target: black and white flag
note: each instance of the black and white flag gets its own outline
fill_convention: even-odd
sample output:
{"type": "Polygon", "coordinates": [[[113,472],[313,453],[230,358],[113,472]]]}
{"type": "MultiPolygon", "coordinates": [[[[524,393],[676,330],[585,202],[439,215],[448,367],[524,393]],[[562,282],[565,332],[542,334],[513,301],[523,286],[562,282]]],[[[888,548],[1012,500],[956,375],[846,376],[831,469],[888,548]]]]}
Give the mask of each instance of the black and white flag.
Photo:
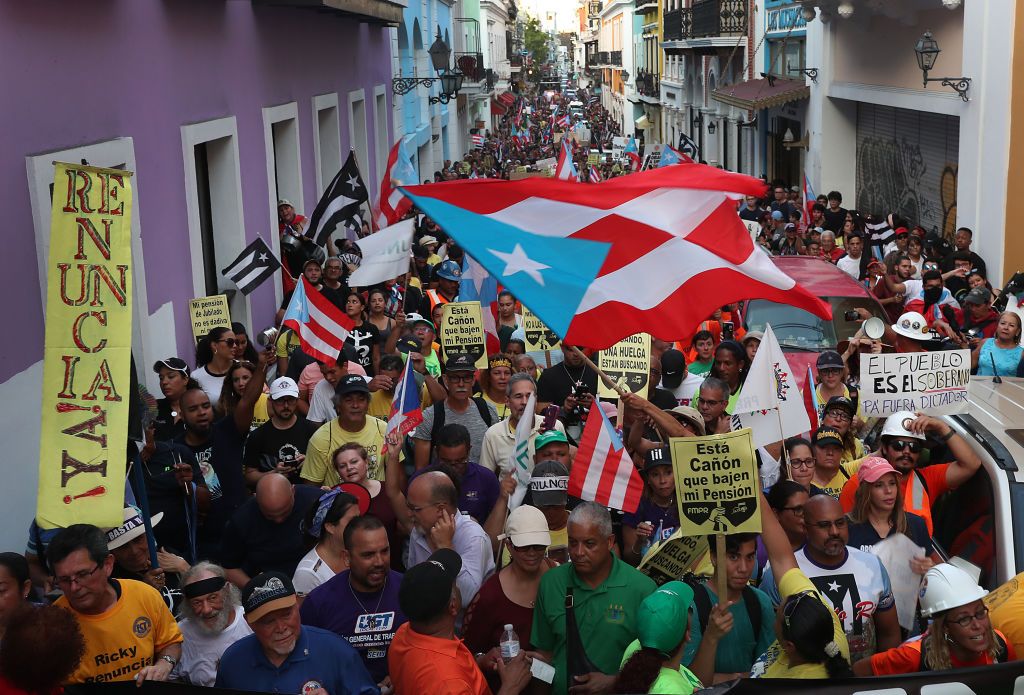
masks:
{"type": "Polygon", "coordinates": [[[236,284],[244,295],[249,294],[281,268],[281,264],[267,245],[261,238],[257,238],[226,268],[222,270],[222,274],[236,284]]]}
{"type": "Polygon", "coordinates": [[[368,191],[359,173],[354,154],[351,151],[345,163],[328,186],[312,214],[306,236],[313,239],[319,246],[325,246],[332,233],[341,225],[345,228],[347,237],[353,241],[357,238],[356,231],[360,229],[362,221],[360,206],[368,201],[368,191]]]}
{"type": "Polygon", "coordinates": [[[682,153],[688,156],[696,162],[700,162],[700,148],[694,140],[684,133],[681,133],[680,136],[677,149],[682,153]]]}

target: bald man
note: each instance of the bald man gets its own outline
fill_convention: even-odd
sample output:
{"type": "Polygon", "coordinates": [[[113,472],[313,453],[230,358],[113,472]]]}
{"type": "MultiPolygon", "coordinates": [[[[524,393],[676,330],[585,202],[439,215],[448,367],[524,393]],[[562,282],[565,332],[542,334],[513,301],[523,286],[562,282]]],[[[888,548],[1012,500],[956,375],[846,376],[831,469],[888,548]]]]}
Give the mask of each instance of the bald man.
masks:
{"type": "Polygon", "coordinates": [[[463,610],[474,597],[482,584],[495,569],[491,542],[485,531],[472,517],[460,514],[458,508],[458,495],[453,481],[442,471],[429,471],[416,477],[410,484],[406,494],[406,505],[412,526],[408,567],[426,561],[437,549],[446,548],[455,550],[462,557],[462,567],[457,579],[463,610]]]}
{"type": "Polygon", "coordinates": [[[301,524],[308,511],[319,499],[323,491],[317,487],[304,485],[293,486],[286,477],[278,473],[263,475],[257,484],[255,496],[244,502],[228,521],[222,537],[221,552],[226,578],[241,589],[252,577],[267,571],[280,571],[291,577],[306,550],[301,524]]]}

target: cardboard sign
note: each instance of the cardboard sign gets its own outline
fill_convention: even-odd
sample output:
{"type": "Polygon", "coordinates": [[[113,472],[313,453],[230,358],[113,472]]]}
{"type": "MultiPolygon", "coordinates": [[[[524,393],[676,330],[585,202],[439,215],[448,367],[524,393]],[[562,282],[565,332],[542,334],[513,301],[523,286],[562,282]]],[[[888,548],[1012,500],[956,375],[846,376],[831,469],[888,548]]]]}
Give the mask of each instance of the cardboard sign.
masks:
{"type": "Polygon", "coordinates": [[[549,157],[549,158],[538,160],[536,161],[535,165],[537,169],[541,170],[555,167],[557,164],[557,157],[549,157]]]}
{"type": "Polygon", "coordinates": [[[601,154],[598,152],[589,152],[587,158],[588,164],[592,165],[596,165],[601,163],[601,154]]]}
{"type": "Polygon", "coordinates": [[[560,338],[541,321],[534,313],[524,306],[522,316],[522,325],[525,336],[526,348],[527,352],[546,351],[554,351],[560,349],[560,338]]]}
{"type": "Polygon", "coordinates": [[[232,324],[226,295],[215,295],[190,300],[190,317],[194,336],[197,341],[208,333],[211,329],[221,327],[231,328],[232,324]]]}
{"type": "Polygon", "coordinates": [[[444,305],[440,329],[438,337],[446,359],[455,354],[468,354],[473,356],[477,368],[486,369],[488,363],[486,351],[486,339],[480,302],[452,302],[444,305]]]}
{"type": "Polygon", "coordinates": [[[125,476],[125,445],[129,432],[133,278],[131,231],[133,203],[132,172],[56,162],[55,166],[49,246],[46,268],[47,279],[36,519],[41,529],[62,528],[78,522],[110,527],[122,523],[125,476]]]}
{"type": "Polygon", "coordinates": [[[751,436],[751,429],[747,429],[703,437],[671,438],[670,443],[680,516],[680,527],[684,535],[726,534],[761,531],[761,518],[759,512],[759,485],[757,463],[751,436]]]}
{"type": "Polygon", "coordinates": [[[470,162],[464,161],[459,163],[461,172],[468,174],[471,170],[471,166],[470,162]]]}
{"type": "Polygon", "coordinates": [[[749,233],[753,242],[756,244],[759,235],[761,231],[761,227],[759,223],[755,221],[742,220],[744,225],[749,233]]]}
{"type": "MultiPolygon", "coordinates": [[[[651,350],[651,338],[649,334],[642,333],[625,338],[599,354],[599,368],[615,381],[634,393],[646,399],[649,389],[649,381],[651,350]]],[[[617,398],[618,394],[615,390],[606,386],[603,380],[599,380],[598,396],[602,398],[617,398]]]]}
{"type": "Polygon", "coordinates": [[[638,567],[639,571],[647,575],[659,585],[682,578],[688,572],[693,570],[710,549],[705,536],[684,536],[681,529],[677,529],[670,537],[651,549],[644,557],[638,567]]]}
{"type": "Polygon", "coordinates": [[[949,351],[913,353],[861,354],[861,380],[860,401],[863,415],[867,417],[884,417],[899,411],[921,412],[930,415],[946,415],[966,412],[968,408],[967,391],[970,379],[971,355],[969,349],[949,351]]]}

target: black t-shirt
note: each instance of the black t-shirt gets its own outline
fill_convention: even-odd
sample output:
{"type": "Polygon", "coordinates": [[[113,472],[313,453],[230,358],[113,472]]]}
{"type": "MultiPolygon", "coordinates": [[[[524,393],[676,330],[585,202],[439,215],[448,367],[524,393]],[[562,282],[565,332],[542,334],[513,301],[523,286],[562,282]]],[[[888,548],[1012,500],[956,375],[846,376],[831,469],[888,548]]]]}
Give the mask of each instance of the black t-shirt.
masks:
{"type": "Polygon", "coordinates": [[[170,403],[167,398],[157,399],[157,416],[154,422],[154,439],[157,441],[169,441],[181,436],[185,433],[185,428],[183,418],[176,423],[170,403]]]}
{"type": "Polygon", "coordinates": [[[341,283],[338,289],[333,289],[325,285],[321,288],[321,294],[331,302],[335,306],[341,310],[344,311],[349,289],[345,283],[341,283]]]}
{"type": "Polygon", "coordinates": [[[575,385],[578,389],[580,384],[588,388],[590,393],[596,398],[598,377],[596,372],[586,365],[579,367],[569,367],[564,362],[544,370],[538,380],[537,397],[538,402],[549,402],[561,407],[566,399],[571,393],[575,385]]]}
{"type": "Polygon", "coordinates": [[[826,207],[824,214],[824,229],[833,231],[838,236],[842,231],[846,220],[847,210],[841,207],[837,211],[833,212],[830,208],[826,207]]]}
{"type": "Polygon", "coordinates": [[[739,217],[744,220],[756,222],[765,211],[761,208],[759,206],[753,209],[748,208],[745,204],[740,208],[739,217]]]}
{"type": "Polygon", "coordinates": [[[373,346],[380,344],[380,332],[378,328],[368,321],[364,322],[350,331],[345,343],[351,346],[355,352],[355,361],[363,367],[369,376],[374,376],[373,358],[373,346]]]}
{"type": "Polygon", "coordinates": [[[668,410],[675,407],[679,404],[677,400],[670,391],[656,386],[648,395],[648,400],[662,410],[668,410]]]}
{"type": "MultiPolygon", "coordinates": [[[[164,514],[160,523],[152,528],[158,545],[190,559],[188,523],[198,524],[198,520],[192,518],[191,505],[185,497],[184,488],[178,483],[174,473],[174,467],[177,462],[190,464],[193,472],[193,480],[197,486],[206,487],[205,480],[193,451],[188,447],[178,442],[157,442],[154,452],[149,461],[143,463],[146,491],[151,515],[164,514]]],[[[135,489],[136,499],[141,495],[135,489]]]]}
{"type": "MultiPolygon", "coordinates": [[[[319,426],[309,421],[302,416],[297,416],[297,420],[289,429],[278,429],[272,421],[268,421],[250,433],[245,445],[243,460],[244,467],[266,472],[273,470],[282,457],[289,453],[292,446],[300,454],[305,454],[309,439],[319,426]]],[[[299,482],[299,472],[297,471],[289,476],[293,483],[299,482]]]]}
{"type": "Polygon", "coordinates": [[[221,564],[226,568],[243,570],[250,578],[264,571],[280,571],[292,577],[298,563],[307,552],[305,535],[300,527],[309,509],[324,492],[317,487],[297,484],[294,488],[295,501],[291,512],[283,522],[275,523],[265,518],[259,508],[255,498],[248,499],[231,517],[224,531],[221,549],[221,564]]]}

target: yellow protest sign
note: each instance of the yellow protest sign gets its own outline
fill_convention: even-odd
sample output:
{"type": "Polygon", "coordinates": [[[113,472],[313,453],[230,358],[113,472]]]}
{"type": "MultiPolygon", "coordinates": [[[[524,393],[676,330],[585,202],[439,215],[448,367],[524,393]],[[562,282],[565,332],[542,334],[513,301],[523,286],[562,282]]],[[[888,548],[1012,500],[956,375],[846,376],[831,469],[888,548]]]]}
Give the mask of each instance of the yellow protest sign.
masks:
{"type": "Polygon", "coordinates": [[[589,152],[587,158],[587,162],[591,165],[595,165],[600,163],[600,152],[589,152]]]}
{"type": "Polygon", "coordinates": [[[687,572],[691,572],[708,552],[709,547],[705,536],[683,536],[681,529],[677,529],[670,537],[651,549],[644,557],[638,567],[640,571],[650,577],[659,585],[682,578],[687,572]]]}
{"type": "Polygon", "coordinates": [[[194,336],[197,341],[206,335],[211,329],[221,327],[232,328],[227,297],[223,294],[198,298],[190,300],[190,315],[194,336]]]}
{"type": "MultiPolygon", "coordinates": [[[[649,381],[651,349],[651,338],[649,334],[641,333],[626,338],[599,353],[599,368],[616,383],[620,384],[631,392],[646,398],[650,386],[649,381]]],[[[599,380],[598,396],[602,398],[618,398],[617,392],[605,384],[603,380],[599,380]]]]}
{"type": "Polygon", "coordinates": [[[682,533],[688,536],[762,531],[759,510],[759,478],[750,427],[732,432],[702,437],[671,438],[670,443],[682,533]]]}
{"type": "Polygon", "coordinates": [[[526,351],[553,351],[560,349],[560,338],[543,323],[534,313],[524,306],[522,316],[522,326],[525,333],[526,351]]]}
{"type": "Polygon", "coordinates": [[[438,337],[446,359],[455,354],[468,354],[473,357],[477,368],[486,369],[488,363],[486,351],[486,337],[483,324],[481,305],[477,300],[472,302],[452,302],[444,305],[438,337]]]}
{"type": "Polygon", "coordinates": [[[90,523],[101,527],[119,525],[123,520],[125,453],[128,429],[132,318],[131,226],[132,198],[131,172],[57,162],[52,201],[45,334],[37,522],[42,528],[66,527],[74,523],[90,523]]]}

